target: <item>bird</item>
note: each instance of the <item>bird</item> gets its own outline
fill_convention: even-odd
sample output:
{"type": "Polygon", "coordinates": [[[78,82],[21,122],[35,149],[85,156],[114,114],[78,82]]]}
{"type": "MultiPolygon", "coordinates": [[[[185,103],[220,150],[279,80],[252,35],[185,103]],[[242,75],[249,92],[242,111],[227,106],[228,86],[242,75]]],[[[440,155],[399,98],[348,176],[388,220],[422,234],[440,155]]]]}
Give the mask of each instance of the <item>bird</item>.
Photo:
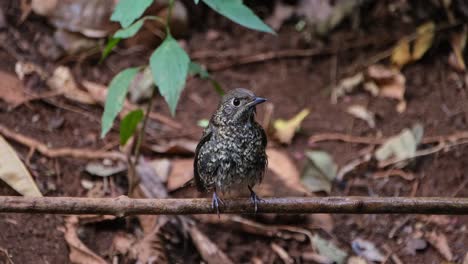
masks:
{"type": "Polygon", "coordinates": [[[222,97],[217,109],[211,118],[208,125],[205,129],[195,151],[194,168],[194,182],[199,192],[213,192],[212,201],[212,207],[219,214],[220,204],[224,205],[218,194],[246,188],[250,191],[250,199],[254,206],[255,213],[257,212],[259,202],[263,201],[253,190],[254,186],[262,181],[268,161],[265,150],[267,143],[266,133],[260,124],[255,121],[256,106],[266,101],[266,99],[255,95],[252,91],[242,88],[238,88],[229,91],[222,97]]]}

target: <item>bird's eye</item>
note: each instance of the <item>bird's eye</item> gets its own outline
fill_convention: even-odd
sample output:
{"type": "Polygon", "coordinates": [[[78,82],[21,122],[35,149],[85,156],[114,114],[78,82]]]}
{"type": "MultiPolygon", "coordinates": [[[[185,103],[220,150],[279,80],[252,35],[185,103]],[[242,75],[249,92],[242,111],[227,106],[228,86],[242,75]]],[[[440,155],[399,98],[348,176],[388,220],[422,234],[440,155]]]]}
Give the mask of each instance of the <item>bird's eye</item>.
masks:
{"type": "Polygon", "coordinates": [[[240,100],[238,98],[234,98],[236,99],[233,99],[232,104],[235,106],[239,106],[240,104],[240,100]]]}

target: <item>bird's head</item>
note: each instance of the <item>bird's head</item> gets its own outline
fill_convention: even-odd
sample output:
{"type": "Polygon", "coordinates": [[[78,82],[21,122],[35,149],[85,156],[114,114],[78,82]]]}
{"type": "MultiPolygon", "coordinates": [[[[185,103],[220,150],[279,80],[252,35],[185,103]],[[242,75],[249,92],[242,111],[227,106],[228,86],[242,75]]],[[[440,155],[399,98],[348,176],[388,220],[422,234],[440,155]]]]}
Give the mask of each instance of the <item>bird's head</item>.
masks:
{"type": "Polygon", "coordinates": [[[257,105],[266,101],[266,98],[257,97],[254,93],[249,90],[242,88],[238,88],[228,92],[228,93],[223,96],[216,112],[213,118],[214,122],[221,125],[227,125],[232,124],[245,123],[250,122],[254,120],[254,114],[256,110],[256,105],[257,105]]]}

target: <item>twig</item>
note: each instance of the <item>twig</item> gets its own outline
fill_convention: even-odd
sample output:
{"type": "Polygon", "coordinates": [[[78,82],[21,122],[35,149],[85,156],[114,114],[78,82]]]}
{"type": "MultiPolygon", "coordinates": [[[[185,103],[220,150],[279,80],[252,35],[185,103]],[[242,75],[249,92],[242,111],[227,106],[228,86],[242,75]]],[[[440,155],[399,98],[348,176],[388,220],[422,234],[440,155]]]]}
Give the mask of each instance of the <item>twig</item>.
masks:
{"type": "Polygon", "coordinates": [[[355,42],[351,44],[344,47],[327,47],[323,48],[301,49],[293,49],[274,51],[269,51],[239,58],[233,60],[227,61],[223,61],[210,64],[207,64],[207,69],[210,71],[217,71],[224,70],[231,67],[249,64],[265,62],[271,60],[279,59],[296,58],[312,57],[314,56],[331,55],[344,51],[356,48],[360,48],[380,42],[383,40],[377,38],[375,39],[368,40],[361,42],[355,42]]]}
{"type": "MultiPolygon", "coordinates": [[[[144,214],[164,214],[168,215],[183,214],[209,214],[216,213],[212,208],[210,199],[132,199],[125,196],[114,198],[86,198],[64,197],[38,197],[0,196],[0,212],[7,213],[87,214],[100,214],[121,216],[144,214]]],[[[290,197],[288,198],[267,198],[259,205],[257,213],[277,213],[288,214],[323,213],[374,214],[437,214],[468,215],[468,198],[427,197],[410,198],[406,197],[290,197]]],[[[222,213],[236,214],[243,213],[254,213],[254,205],[246,198],[224,199],[225,204],[221,209],[222,213]]]]}
{"type": "Polygon", "coordinates": [[[12,131],[0,124],[0,134],[30,148],[32,154],[35,150],[41,153],[41,154],[50,158],[65,157],[77,158],[86,159],[106,159],[121,160],[125,161],[125,155],[119,152],[115,151],[102,151],[91,149],[60,148],[50,148],[45,144],[34,139],[12,131]]]}
{"type": "MultiPolygon", "coordinates": [[[[323,133],[311,136],[308,141],[308,145],[313,145],[325,141],[339,141],[347,143],[363,144],[374,145],[381,145],[389,139],[387,138],[379,138],[371,137],[355,136],[347,134],[341,133],[323,133]]],[[[462,139],[468,139],[468,131],[457,131],[452,134],[439,136],[432,136],[424,137],[421,142],[423,144],[430,144],[442,142],[446,141],[451,142],[456,141],[462,139]]]]}
{"type": "Polygon", "coordinates": [[[0,248],[0,254],[1,252],[0,257],[3,254],[4,255],[6,260],[5,264],[14,264],[14,263],[11,258],[10,255],[7,250],[1,247],[0,248]]]}

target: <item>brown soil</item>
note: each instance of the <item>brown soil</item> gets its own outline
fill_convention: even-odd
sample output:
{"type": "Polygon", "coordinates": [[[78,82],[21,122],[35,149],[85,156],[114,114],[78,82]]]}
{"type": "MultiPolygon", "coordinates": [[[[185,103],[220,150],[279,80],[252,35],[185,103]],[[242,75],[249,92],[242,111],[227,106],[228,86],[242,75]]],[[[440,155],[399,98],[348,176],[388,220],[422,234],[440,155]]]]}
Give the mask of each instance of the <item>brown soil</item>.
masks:
{"type": "MultiPolygon", "coordinates": [[[[306,150],[308,137],[317,133],[340,132],[356,135],[374,135],[376,131],[346,113],[347,106],[357,103],[365,105],[378,114],[377,128],[387,137],[417,122],[424,124],[425,135],[444,135],[468,128],[467,85],[463,84],[465,76],[454,72],[447,64],[447,49],[439,46],[421,61],[405,68],[403,72],[407,79],[408,110],[399,115],[395,110],[396,102],[359,93],[349,96],[335,105],[330,103],[329,86],[341,78],[353,64],[387,48],[389,43],[378,37],[391,34],[388,38],[396,40],[405,33],[396,31],[392,17],[381,19],[381,23],[368,23],[367,28],[350,34],[349,27],[345,26],[332,34],[330,39],[308,43],[291,26],[287,26],[275,36],[249,31],[224,20],[212,14],[203,28],[218,30],[220,37],[213,41],[207,40],[206,30],[194,31],[186,41],[189,52],[205,50],[213,52],[235,51],[236,56],[253,54],[264,51],[323,46],[337,47],[339,52],[332,56],[317,56],[310,58],[275,60],[257,64],[240,66],[213,73],[214,78],[226,88],[248,87],[274,104],[274,118],[289,118],[306,107],[312,111],[291,146],[278,146],[289,152],[299,167],[304,162],[302,153],[306,150]],[[361,41],[368,42],[374,38],[373,44],[347,50],[347,45],[361,41]],[[337,77],[332,78],[334,70],[337,77]]],[[[410,183],[398,177],[392,177],[387,180],[371,179],[364,169],[348,175],[344,182],[334,184],[332,195],[409,196],[417,182],[416,196],[450,196],[467,197],[468,189],[459,187],[466,182],[468,146],[461,146],[449,152],[442,152],[415,160],[407,170],[415,174],[416,179],[410,183]],[[358,185],[359,179],[366,184],[358,185]]],[[[61,146],[99,148],[117,139],[118,135],[115,130],[104,140],[99,140],[101,108],[83,106],[59,97],[58,103],[79,108],[79,112],[66,110],[41,101],[31,102],[8,112],[0,103],[0,123],[14,130],[56,147],[61,146]],[[57,118],[63,118],[64,124],[58,128],[50,128],[57,118]],[[38,122],[32,122],[34,115],[39,117],[38,122]]],[[[390,240],[387,236],[397,222],[407,218],[409,228],[421,222],[425,230],[437,230],[446,234],[458,264],[468,249],[467,216],[450,216],[450,225],[440,226],[415,215],[334,215],[335,228],[332,234],[341,248],[351,251],[350,242],[358,236],[372,241],[380,247],[386,245],[397,253],[405,263],[439,263],[444,260],[439,253],[431,247],[413,256],[401,253],[406,235],[403,230],[390,240]]],[[[63,220],[61,216],[49,215],[0,214],[0,247],[7,250],[15,263],[68,263],[68,249],[63,237],[63,220]]],[[[182,95],[175,119],[184,125],[184,133],[178,134],[155,123],[149,125],[156,137],[148,138],[153,142],[163,139],[186,138],[198,139],[202,131],[196,124],[198,120],[209,117],[217,105],[218,96],[207,81],[190,78],[182,95]],[[192,98],[202,98],[201,104],[192,98]]],[[[52,161],[37,154],[32,157],[30,168],[42,192],[48,196],[84,196],[85,192],[80,183],[86,161],[61,158],[52,161]]],[[[246,263],[256,256],[268,263],[280,263],[270,246],[272,240],[235,231],[231,233],[216,225],[200,224],[200,228],[237,263],[246,263]]],[[[74,62],[68,63],[78,80],[86,79],[106,83],[122,68],[143,64],[149,53],[145,52],[127,56],[114,54],[101,66],[94,57],[81,63],[74,62]]],[[[126,225],[115,224],[101,224],[87,230],[84,240],[94,252],[105,254],[115,232],[126,225]]],[[[329,142],[313,147],[331,152],[339,164],[345,164],[366,146],[329,142]]],[[[9,25],[20,33],[19,38],[25,41],[32,39],[40,32],[50,34],[52,28],[37,16],[32,16],[20,26],[9,25]]],[[[276,240],[300,263],[301,251],[308,250],[308,244],[288,241],[276,240]]],[[[6,50],[0,49],[0,70],[13,72],[15,60],[6,50]]],[[[201,260],[191,242],[180,244],[179,253],[196,262],[201,260]]],[[[158,97],[154,110],[169,116],[168,106],[158,97]]],[[[54,64],[31,52],[36,62],[51,68],[54,64]]],[[[10,141],[22,158],[26,157],[28,149],[10,141]]],[[[14,195],[13,191],[0,181],[0,195],[14,195]]],[[[8,11],[8,18],[15,22],[18,9],[8,11]]],[[[262,120],[264,109],[260,108],[258,118],[262,120]]],[[[291,218],[283,218],[282,223],[291,222],[291,218]]],[[[402,24],[401,29],[415,26],[402,24]]]]}

